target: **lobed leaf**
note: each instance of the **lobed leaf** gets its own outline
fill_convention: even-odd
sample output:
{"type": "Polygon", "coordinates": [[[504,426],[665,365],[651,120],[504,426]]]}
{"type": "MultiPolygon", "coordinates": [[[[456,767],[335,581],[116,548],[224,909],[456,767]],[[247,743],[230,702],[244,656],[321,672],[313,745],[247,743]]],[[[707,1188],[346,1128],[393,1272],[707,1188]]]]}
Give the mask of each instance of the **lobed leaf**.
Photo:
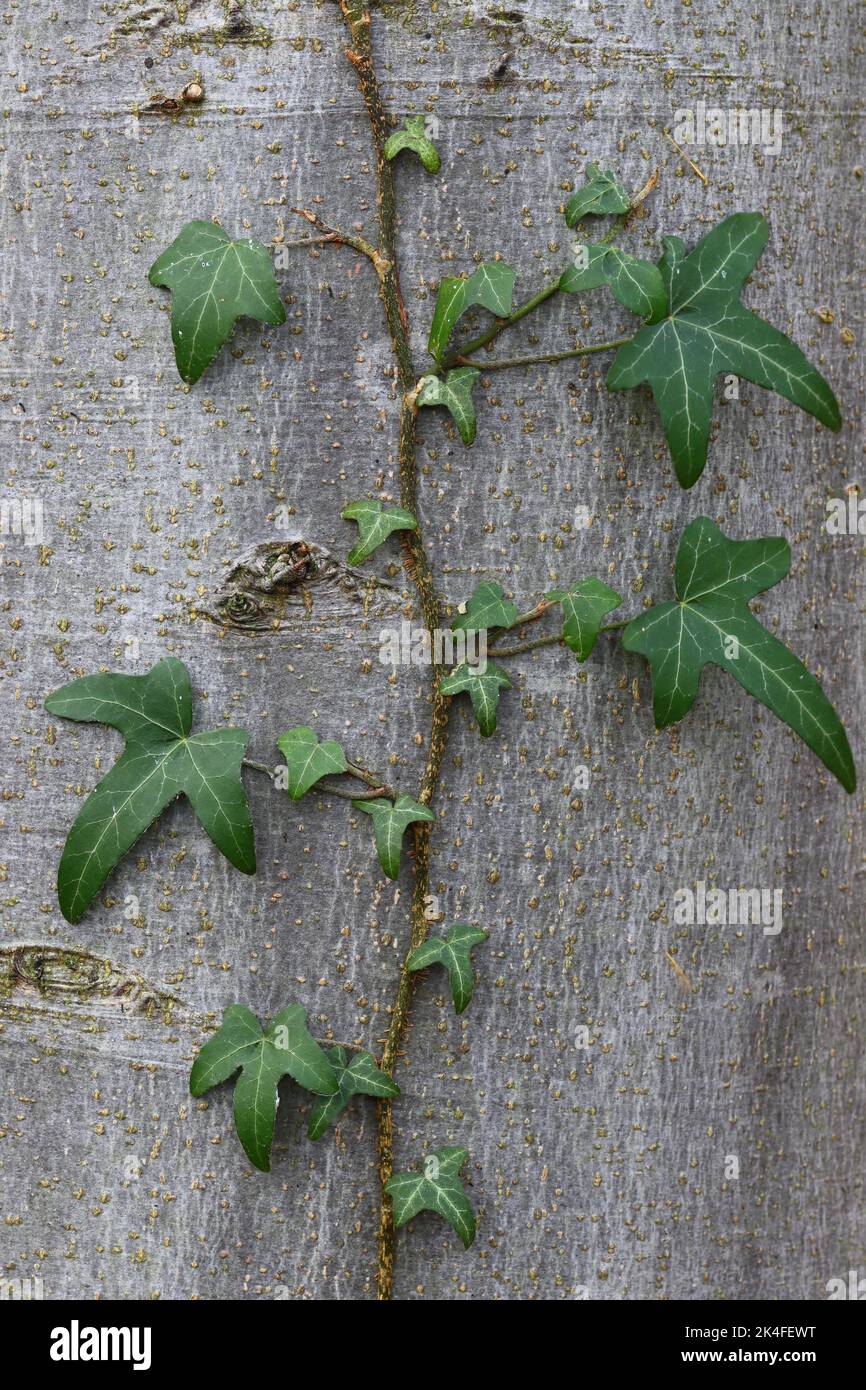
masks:
{"type": "Polygon", "coordinates": [[[483,667],[464,662],[442,679],[440,688],[443,694],[452,695],[464,692],[469,694],[482,738],[494,734],[497,724],[497,709],[500,689],[511,689],[512,683],[504,671],[494,662],[486,661],[483,667]]]}
{"type": "Polygon", "coordinates": [[[759,213],[735,213],[713,228],[687,256],[679,238],[667,238],[659,267],[669,304],[662,319],[642,327],[630,342],[619,349],[606,378],[610,390],[630,389],[648,381],[659,410],[678,478],[686,489],[698,480],[706,463],[715,377],[721,372],[731,372],[764,388],[774,390],[834,431],[842,427],[838,403],[829,385],[791,340],[742,305],[739,294],[769,239],[768,225],[759,213]]]}
{"type": "Polygon", "coordinates": [[[476,414],[471,392],[475,382],[480,374],[479,369],[468,367],[458,367],[448,371],[444,380],[432,375],[425,375],[420,379],[417,406],[443,406],[450,412],[464,445],[470,446],[474,441],[476,433],[476,414]]]}
{"type": "Polygon", "coordinates": [[[178,370],[184,381],[193,384],[200,378],[229,336],[237,319],[244,315],[270,325],[284,324],[286,315],[275,278],[270,251],[260,243],[249,239],[234,241],[215,223],[191,220],[149,269],[150,284],[169,288],[172,295],[171,330],[178,370]]]}
{"type": "Polygon", "coordinates": [[[608,286],[618,301],[631,311],[650,322],[655,322],[667,312],[668,302],[663,276],[658,266],[624,252],[618,248],[595,244],[588,244],[583,247],[587,264],[584,268],[575,262],[565,269],[559,280],[559,290],[570,293],[608,286]]]}
{"type": "Polygon", "coordinates": [[[563,611],[563,637],[568,647],[576,653],[580,661],[586,660],[593,650],[601,625],[601,619],[621,604],[621,596],[595,577],[589,577],[580,581],[568,590],[554,590],[547,593],[545,597],[550,602],[561,603],[563,611]]]}
{"type": "Polygon", "coordinates": [[[448,1147],[435,1151],[424,1159],[424,1172],[404,1172],[393,1175],[386,1184],[386,1190],[392,1200],[395,1225],[399,1228],[423,1210],[433,1211],[443,1217],[457,1233],[466,1249],[472,1244],[476,1231],[475,1214],[458,1174],[469,1153],[464,1148],[448,1147]]]}
{"type": "Polygon", "coordinates": [[[472,595],[461,607],[451,625],[453,631],[482,630],[496,628],[511,628],[518,616],[518,610],[512,602],[505,599],[502,588],[497,582],[483,581],[477,585],[472,595]]]}
{"type": "Polygon", "coordinates": [[[409,149],[419,158],[428,173],[437,173],[441,166],[441,160],[435,145],[426,133],[425,116],[407,116],[404,122],[404,126],[391,134],[384,144],[383,151],[385,158],[390,161],[403,149],[409,149]]]}
{"type": "Polygon", "coordinates": [[[586,167],[586,179],[583,185],[571,195],[567,203],[565,213],[567,225],[571,228],[586,215],[624,214],[630,208],[630,198],[624,187],[610,170],[602,171],[597,163],[591,161],[586,167]]]}
{"type": "Polygon", "coordinates": [[[118,730],[125,738],[124,753],[87,798],[67,836],[59,866],[57,884],[61,910],[68,921],[77,923],[113,868],[171,801],[182,794],[187,797],[204,829],[221,853],[242,872],[254,874],[256,866],[252,820],[240,775],[241,762],[250,736],[243,730],[225,728],[191,735],[192,701],[188,670],[176,657],[161,660],[144,676],[109,673],[80,678],[53,692],[44,703],[49,712],[75,721],[104,723],[118,730]]]}
{"type": "Polygon", "coordinates": [[[449,929],[447,938],[432,937],[410,953],[406,963],[408,971],[413,972],[437,963],[443,965],[448,974],[455,1011],[458,1015],[465,1011],[471,999],[475,983],[471,960],[471,949],[487,939],[487,932],[465,923],[455,923],[449,929]]]}
{"type": "Polygon", "coordinates": [[[438,293],[428,341],[428,350],[437,362],[441,361],[452,332],[462,313],[472,306],[483,307],[498,317],[507,317],[511,311],[515,272],[502,262],[486,262],[481,264],[471,276],[458,278],[446,277],[442,280],[438,293]]]}
{"type": "Polygon", "coordinates": [[[327,1054],[338,1088],[332,1095],[320,1097],[313,1105],[307,1136],[313,1141],[321,1137],[345,1109],[354,1095],[365,1094],[380,1098],[392,1098],[400,1094],[399,1088],[389,1075],[376,1067],[374,1060],[367,1052],[356,1053],[349,1062],[345,1048],[333,1047],[327,1054]]]}
{"type": "Polygon", "coordinates": [[[287,767],[287,790],[290,797],[295,800],[300,799],[321,777],[345,772],[347,768],[346,759],[340,744],[333,740],[320,742],[317,734],[311,729],[304,726],[298,726],[289,730],[278,738],[277,745],[284,757],[287,767]]]}
{"type": "Polygon", "coordinates": [[[277,1084],[287,1074],[304,1088],[319,1096],[332,1096],[339,1090],[339,1083],[326,1054],[307,1031],[305,1010],[299,1005],[288,1006],[278,1013],[264,1033],[258,1020],[244,1005],[232,1005],[225,1010],[220,1030],[201,1050],[190,1072],[190,1092],[196,1098],[241,1070],[234,1089],[234,1117],[237,1134],[248,1157],[255,1167],[266,1172],[270,1170],[270,1155],[279,1097],[277,1084]]]}
{"type": "Polygon", "coordinates": [[[425,806],[406,795],[401,795],[393,802],[384,798],[353,800],[352,805],[357,809],[371,816],[373,821],[374,837],[379,861],[386,875],[393,880],[398,879],[403,835],[407,826],[416,821],[434,821],[434,814],[425,806]]]}
{"type": "Polygon", "coordinates": [[[341,514],[343,519],[356,521],[359,529],[359,543],[348,553],[348,564],[357,565],[367,558],[395,531],[417,529],[417,520],[411,512],[399,507],[384,507],[380,501],[372,499],[364,499],[350,503],[341,514]]]}
{"type": "Polygon", "coordinates": [[[729,540],[709,517],[699,517],[681,534],[676,563],[676,601],[655,605],[627,626],[622,637],[625,649],[646,655],[652,670],[655,724],[660,729],[681,719],[693,705],[704,666],[712,661],[733,676],[745,690],[780,718],[812,749],[849,793],[856,789],[856,773],[851,750],[843,726],[819,684],[796,656],[760,624],[748,607],[748,600],[784,578],[790,568],[790,550],[785,539],[773,537],[747,541],[729,540]]]}

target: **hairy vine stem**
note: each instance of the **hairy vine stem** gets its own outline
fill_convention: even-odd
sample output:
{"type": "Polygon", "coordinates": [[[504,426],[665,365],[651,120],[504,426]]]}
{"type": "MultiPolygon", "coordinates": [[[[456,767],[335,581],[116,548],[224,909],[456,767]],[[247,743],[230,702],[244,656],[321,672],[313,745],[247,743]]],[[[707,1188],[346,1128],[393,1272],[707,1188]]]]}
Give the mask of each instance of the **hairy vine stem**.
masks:
{"type": "MultiPolygon", "coordinates": [[[[383,151],[389,130],[381,100],[373,58],[370,16],[359,0],[339,0],[352,42],[346,56],[354,66],[369,118],[375,153],[376,196],[379,228],[378,270],[381,295],[396,365],[398,386],[401,394],[398,452],[401,506],[417,517],[416,419],[416,376],[410,347],[408,318],[401,290],[396,254],[396,202],[392,169],[383,151]]],[[[406,966],[409,953],[425,941],[428,930],[425,908],[429,885],[430,822],[414,823],[415,877],[411,903],[411,944],[403,960],[382,1053],[381,1069],[392,1075],[408,1023],[415,976],[406,966]]],[[[393,1292],[395,1228],[390,1198],[385,1187],[393,1172],[393,1116],[390,1098],[378,1101],[377,1142],[381,1195],[377,1250],[377,1298],[389,1300],[393,1292]]],[[[447,737],[450,699],[441,692],[442,665],[432,664],[432,708],[427,757],[418,798],[425,806],[432,801],[439,779],[447,737]]],[[[431,635],[441,622],[441,607],[419,524],[416,530],[402,533],[404,568],[416,588],[424,622],[431,635]]]]}
{"type": "MultiPolygon", "coordinates": [[[[297,209],[325,241],[348,244],[368,257],[376,269],[394,360],[400,399],[398,449],[400,504],[417,518],[418,497],[416,447],[417,398],[419,390],[411,349],[409,324],[398,271],[396,201],[393,172],[384,150],[390,130],[381,99],[373,53],[370,15],[362,0],[338,0],[351,39],[345,55],[354,67],[368,116],[374,148],[378,246],[328,226],[309,210],[297,209]]],[[[415,876],[411,902],[410,944],[403,961],[382,1050],[381,1069],[392,1076],[406,1034],[416,975],[407,969],[408,956],[424,942],[428,933],[426,910],[429,886],[431,822],[413,824],[415,876]]],[[[393,1119],[391,1099],[378,1101],[377,1162],[381,1190],[377,1250],[377,1298],[389,1300],[393,1292],[395,1233],[392,1205],[386,1186],[393,1173],[393,1119]]],[[[442,601],[436,589],[420,523],[415,530],[401,532],[404,568],[417,593],[422,616],[431,639],[442,619],[442,601]]],[[[425,767],[417,800],[429,806],[437,789],[447,740],[450,698],[441,691],[444,666],[434,661],[431,666],[431,722],[425,767]]],[[[471,362],[471,354],[489,344],[504,330],[533,311],[559,290],[558,278],[443,361],[440,371],[455,363],[471,362]]],[[[617,341],[535,357],[474,364],[491,371],[588,355],[622,345],[617,341]]],[[[604,239],[609,242],[625,224],[654,184],[656,174],[604,239]]],[[[561,638],[543,638],[498,652],[504,655],[558,642],[561,638]]],[[[542,615],[549,605],[543,600],[521,618],[529,623],[542,615]]]]}

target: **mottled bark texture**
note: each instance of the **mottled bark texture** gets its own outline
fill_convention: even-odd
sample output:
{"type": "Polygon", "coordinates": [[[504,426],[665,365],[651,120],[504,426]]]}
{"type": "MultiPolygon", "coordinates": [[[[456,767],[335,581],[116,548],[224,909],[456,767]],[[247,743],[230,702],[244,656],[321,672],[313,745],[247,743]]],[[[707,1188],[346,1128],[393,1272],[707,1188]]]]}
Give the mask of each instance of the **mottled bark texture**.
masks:
{"type": "MultiPolygon", "coordinates": [[[[182,387],[171,359],[167,295],[147,285],[147,266],[192,215],[269,243],[310,234],[293,206],[375,243],[377,222],[369,126],[332,3],[31,4],[4,12],[2,411],[6,500],[42,499],[43,542],[3,535],[0,1033],[0,1274],[43,1277],[46,1297],[373,1298],[378,1201],[374,1105],[357,1100],[319,1144],[305,1140],[308,1099],[286,1086],[270,1175],[253,1173],[232,1133],[230,1087],[195,1103],[186,1088],[193,1053],[226,1004],[241,999],[263,1017],[293,998],[307,1007],[314,1032],[379,1050],[409,929],[410,857],[396,886],[381,879],[367,822],[343,801],[313,794],[294,805],[250,771],[259,860],[255,880],[232,871],[178,804],[142,840],[77,928],[60,918],[53,883],[61,844],[80,803],[121,746],[110,730],[52,722],[41,706],[49,689],[100,666],[139,672],[170,651],[190,666],[200,721],[248,727],[253,758],[271,763],[278,733],[307,722],[406,791],[419,787],[431,724],[428,673],[378,663],[379,613],[356,600],[286,609],[279,628],[222,626],[206,617],[241,554],[292,532],[342,558],[353,539],[339,512],[352,497],[399,494],[399,394],[373,265],[352,246],[293,248],[278,263],[290,321],[275,332],[245,322],[196,389],[182,387]],[[204,101],[166,105],[196,78],[204,101]]],[[[393,1115],[398,1166],[443,1143],[463,1143],[480,1232],[470,1253],[431,1215],[397,1237],[397,1298],[823,1298],[827,1279],[865,1266],[863,796],[847,798],[808,751],[726,677],[710,669],[687,722],[656,736],[646,668],[606,636],[586,667],[558,648],[518,656],[493,740],[480,743],[465,699],[455,703],[431,843],[431,886],[444,920],[475,920],[490,930],[471,1009],[455,1019],[441,971],[419,981],[393,1115]],[[676,926],[672,892],[696,880],[784,891],[783,931],[676,926]]],[[[736,536],[784,533],[795,552],[791,577],[765,597],[761,613],[822,678],[863,760],[863,539],[825,533],[825,501],[858,480],[862,439],[862,39],[857,5],[536,1],[512,10],[472,1],[384,6],[373,35],[387,112],[430,114],[444,166],[435,178],[404,154],[396,167],[402,283],[420,365],[437,281],[498,253],[519,269],[518,298],[539,290],[568,258],[571,238],[558,209],[589,158],[617,168],[634,190],[659,166],[659,183],[622,245],[649,255],[665,232],[694,239],[734,209],[762,209],[773,232],[746,301],[792,334],[833,383],[846,420],[840,436],[745,382],[736,401],[718,397],[709,468],[690,494],[679,490],[649,396],[605,393],[605,356],[492,374],[479,391],[479,442],[466,451],[441,412],[420,412],[418,506],[439,592],[458,601],[483,577],[497,579],[525,610],[545,591],[593,572],[638,604],[667,590],[678,531],[703,511],[736,536]],[[704,184],[665,138],[676,111],[702,102],[782,111],[782,147],[690,148],[704,184]]],[[[635,321],[603,291],[550,301],[496,344],[496,355],[519,356],[623,335],[635,321]]],[[[403,585],[396,539],[367,566],[398,584],[403,585]]]]}

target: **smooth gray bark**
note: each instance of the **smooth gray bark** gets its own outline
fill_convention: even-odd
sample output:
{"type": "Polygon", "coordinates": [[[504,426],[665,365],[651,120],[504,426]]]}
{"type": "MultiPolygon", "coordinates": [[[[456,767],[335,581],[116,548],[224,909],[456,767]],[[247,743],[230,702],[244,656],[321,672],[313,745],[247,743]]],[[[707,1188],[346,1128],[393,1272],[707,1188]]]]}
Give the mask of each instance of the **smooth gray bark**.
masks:
{"type": "MultiPolygon", "coordinates": [[[[249,772],[260,868],[255,880],[232,871],[178,804],[142,839],[77,928],[62,921],[53,884],[62,841],[84,797],[121,747],[112,731],[52,721],[41,706],[50,689],[100,667],[141,672],[170,651],[191,669],[199,728],[228,719],[252,731],[251,756],[271,762],[282,730],[307,722],[414,793],[429,722],[426,673],[378,663],[379,619],[355,606],[291,615],[279,631],[245,635],[196,616],[248,547],[282,538],[274,519],[288,506],[293,533],[344,557],[355,533],[339,516],[349,499],[397,493],[394,382],[374,276],[366,260],[342,248],[287,252],[288,326],[267,333],[247,321],[193,391],[179,384],[171,354],[167,293],[148,287],[147,266],[190,217],[217,218],[234,235],[303,237],[294,205],[375,235],[369,135],[334,5],[253,3],[230,26],[219,3],[77,5],[34,0],[5,16],[2,409],[7,499],[43,499],[44,545],[2,537],[2,949],[0,953],[0,1268],[6,1276],[42,1275],[47,1297],[372,1297],[377,1193],[373,1104],[355,1101],[334,1133],[310,1145],[303,1094],[285,1085],[271,1174],[253,1173],[232,1133],[230,1087],[192,1102],[186,1084],[193,1053],[226,1004],[240,999],[264,1017],[293,999],[306,1005],[314,1032],[377,1049],[407,934],[410,856],[397,887],[380,876],[367,818],[322,795],[294,804],[249,772]],[[180,117],[144,110],[156,91],[171,97],[198,74],[206,100],[180,117]]],[[[585,667],[557,648],[519,658],[494,739],[481,744],[464,700],[456,702],[434,837],[433,888],[444,916],[487,926],[472,1007],[456,1020],[441,971],[422,977],[395,1112],[400,1166],[445,1143],[463,1143],[480,1232],[470,1253],[431,1215],[399,1235],[397,1296],[484,1299],[824,1298],[827,1280],[865,1266],[863,796],[847,797],[799,742],[719,671],[708,670],[689,719],[656,736],[646,665],[606,637],[585,667]],[[696,880],[784,891],[782,933],[674,925],[673,891],[696,880]]],[[[650,396],[605,393],[607,358],[493,375],[479,392],[479,442],[467,452],[440,411],[422,413],[420,511],[442,592],[459,601],[482,576],[497,579],[524,609],[546,589],[597,572],[636,612],[646,595],[666,596],[678,532],[703,512],[736,537],[784,533],[795,551],[791,577],[765,597],[763,616],[820,677],[862,753],[863,539],[825,533],[825,500],[857,481],[862,439],[862,46],[856,6],[532,2],[509,12],[476,3],[388,6],[374,21],[388,109],[432,113],[444,167],[433,179],[407,154],[398,163],[404,279],[419,370],[437,282],[497,253],[518,269],[521,299],[567,263],[571,236],[558,209],[589,158],[614,166],[634,189],[658,166],[661,181],[624,246],[649,254],[669,232],[692,242],[729,211],[763,209],[773,232],[746,301],[794,337],[834,384],[846,422],[836,437],[778,398],[742,382],[739,401],[718,400],[709,467],[691,493],[678,488],[650,396]],[[777,156],[753,147],[691,149],[706,186],[664,138],[678,108],[698,103],[781,109],[785,134],[777,156]]],[[[496,345],[501,356],[620,336],[635,321],[601,290],[550,304],[496,345]]],[[[400,555],[394,539],[366,567],[383,576],[400,555]]]]}

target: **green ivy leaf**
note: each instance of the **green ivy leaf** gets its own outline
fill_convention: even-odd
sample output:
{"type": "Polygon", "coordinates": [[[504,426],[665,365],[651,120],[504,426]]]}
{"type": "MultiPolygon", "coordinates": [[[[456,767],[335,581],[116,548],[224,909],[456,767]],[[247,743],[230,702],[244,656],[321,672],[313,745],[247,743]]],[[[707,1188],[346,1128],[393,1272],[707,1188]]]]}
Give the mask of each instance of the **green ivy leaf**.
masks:
{"type": "Polygon", "coordinates": [[[458,1015],[464,1012],[471,1000],[475,982],[471,959],[471,949],[487,939],[487,932],[465,923],[455,923],[449,929],[447,938],[432,937],[410,953],[406,963],[407,968],[411,973],[437,963],[443,965],[448,974],[455,1011],[458,1015]]]}
{"type": "Polygon", "coordinates": [[[172,295],[172,334],[178,371],[185,382],[196,383],[225,342],[239,317],[248,316],[270,325],[284,324],[286,315],[274,274],[271,254],[263,244],[249,239],[233,241],[221,227],[206,221],[189,221],[172,243],[153,263],[148,274],[151,285],[170,288],[172,295]]]}
{"type": "Polygon", "coordinates": [[[426,133],[424,116],[407,116],[404,122],[404,126],[391,134],[384,144],[384,156],[390,161],[402,150],[407,148],[417,155],[428,173],[436,174],[441,166],[441,159],[435,146],[426,133]]]}
{"type": "Polygon", "coordinates": [[[439,289],[428,341],[428,349],[437,363],[441,362],[447,344],[454,327],[464,311],[473,306],[483,307],[498,317],[506,317],[510,314],[515,272],[502,262],[486,262],[481,264],[471,276],[464,278],[444,277],[439,289]]]}
{"type": "Polygon", "coordinates": [[[321,1097],[313,1106],[307,1136],[313,1141],[321,1137],[345,1109],[354,1095],[365,1094],[380,1098],[393,1098],[400,1094],[399,1088],[390,1076],[376,1067],[374,1060],[367,1052],[356,1053],[349,1062],[345,1048],[333,1047],[327,1054],[334,1074],[338,1089],[333,1095],[321,1097]]]}
{"type": "Polygon", "coordinates": [[[452,631],[482,630],[496,628],[511,628],[518,616],[518,610],[511,601],[504,599],[502,587],[496,582],[484,581],[477,585],[472,595],[461,608],[466,611],[458,611],[458,615],[452,622],[452,631]]]}
{"type": "Polygon", "coordinates": [[[760,624],[748,607],[748,601],[784,578],[791,565],[790,547],[782,537],[743,541],[729,540],[708,517],[699,517],[683,531],[677,551],[675,584],[677,601],[655,605],[628,625],[623,634],[624,648],[644,654],[652,667],[655,725],[661,729],[681,719],[690,709],[698,691],[701,673],[707,661],[721,666],[753,696],[798,734],[849,792],[855,790],[856,774],[852,755],[843,726],[819,684],[792,652],[760,624]]]}
{"type": "Polygon", "coordinates": [[[407,795],[399,795],[394,803],[384,798],[353,800],[352,805],[372,817],[376,848],[381,867],[390,879],[396,880],[398,876],[403,835],[409,824],[418,821],[434,821],[434,815],[428,808],[407,795]]]}
{"type": "Polygon", "coordinates": [[[447,1147],[435,1151],[425,1158],[423,1173],[407,1171],[393,1175],[386,1184],[386,1190],[392,1200],[395,1224],[399,1228],[423,1210],[433,1211],[445,1219],[457,1233],[466,1249],[472,1244],[476,1231],[475,1214],[459,1176],[460,1169],[468,1157],[468,1151],[459,1147],[447,1147]]]}
{"type": "Polygon", "coordinates": [[[347,558],[350,565],[357,565],[367,558],[395,531],[417,529],[417,520],[411,512],[399,507],[383,507],[379,500],[363,499],[349,504],[342,512],[342,518],[355,521],[359,529],[359,542],[349,553],[347,558]]]}
{"type": "Polygon", "coordinates": [[[568,647],[577,654],[579,661],[585,661],[593,650],[603,617],[622,603],[621,596],[595,577],[589,577],[580,581],[568,590],[554,590],[547,593],[545,597],[551,603],[561,603],[563,611],[563,637],[568,647]]]}
{"type": "Polygon", "coordinates": [[[189,735],[192,722],[192,698],[188,671],[181,661],[172,657],[160,661],[144,676],[110,673],[79,678],[52,693],[44,703],[49,713],[77,721],[107,724],[125,736],[125,751],[87,799],[68,834],[58,870],[58,895],[63,916],[70,922],[78,921],[116,864],[174,798],[185,793],[208,836],[224,856],[241,871],[252,874],[256,868],[252,821],[239,771],[249,736],[244,730],[225,728],[189,735]]]}
{"type": "Polygon", "coordinates": [[[597,163],[591,162],[586,167],[586,181],[568,200],[565,213],[567,225],[572,227],[587,214],[599,215],[625,213],[630,208],[630,198],[625,189],[610,170],[602,171],[597,163]]]}
{"type": "Polygon", "coordinates": [[[285,759],[287,767],[287,792],[293,800],[300,799],[321,777],[345,772],[347,768],[345,756],[339,743],[333,740],[321,742],[313,729],[298,725],[277,738],[277,745],[285,759]]]}
{"type": "Polygon", "coordinates": [[[560,291],[570,293],[594,289],[608,285],[608,275],[605,265],[606,258],[611,248],[600,244],[586,243],[579,246],[581,257],[587,263],[583,265],[576,259],[562,272],[559,282],[560,291]]]}
{"type": "Polygon", "coordinates": [[[234,1115],[237,1134],[248,1157],[255,1167],[264,1172],[270,1171],[270,1154],[278,1102],[278,1082],[287,1074],[300,1085],[317,1095],[330,1096],[337,1092],[338,1082],[327,1055],[306,1029],[306,1011],[300,1005],[290,1005],[279,1012],[264,1033],[257,1018],[245,1006],[234,1004],[225,1010],[221,1027],[215,1036],[204,1045],[194,1063],[190,1075],[190,1092],[197,1097],[241,1071],[234,1089],[234,1115]]]}
{"type": "Polygon", "coordinates": [[[494,733],[497,723],[497,709],[500,689],[510,689],[512,684],[503,669],[491,661],[486,661],[484,667],[463,663],[441,681],[442,694],[452,695],[464,692],[469,693],[482,737],[488,737],[494,733]]]}
{"type": "Polygon", "coordinates": [[[687,256],[679,239],[667,237],[659,268],[668,288],[669,310],[660,322],[642,327],[628,344],[620,348],[608,372],[607,385],[612,390],[630,389],[648,381],[658,407],[679,481],[687,489],[698,480],[706,461],[716,374],[731,372],[760,386],[775,391],[835,431],[841,427],[840,409],[830,386],[789,338],[744,307],[740,301],[741,290],[766,244],[769,234],[766,220],[757,213],[731,215],[709,232],[687,256]]]}
{"type": "Polygon", "coordinates": [[[667,297],[661,272],[656,265],[626,253],[615,247],[610,247],[604,262],[608,277],[608,284],[616,299],[631,312],[653,323],[665,315],[668,305],[667,297]]]}
{"type": "Polygon", "coordinates": [[[474,441],[476,433],[476,415],[471,393],[475,382],[480,374],[478,368],[460,367],[448,371],[444,381],[433,375],[425,375],[420,379],[417,400],[418,406],[444,406],[450,413],[456,425],[461,438],[465,445],[470,446],[474,441]]]}
{"type": "Polygon", "coordinates": [[[617,300],[632,312],[651,322],[655,322],[667,312],[668,303],[663,276],[657,265],[630,255],[615,247],[609,247],[598,244],[587,244],[581,248],[585,253],[586,266],[581,267],[576,261],[560,275],[559,288],[565,292],[577,292],[608,285],[617,300]]]}

